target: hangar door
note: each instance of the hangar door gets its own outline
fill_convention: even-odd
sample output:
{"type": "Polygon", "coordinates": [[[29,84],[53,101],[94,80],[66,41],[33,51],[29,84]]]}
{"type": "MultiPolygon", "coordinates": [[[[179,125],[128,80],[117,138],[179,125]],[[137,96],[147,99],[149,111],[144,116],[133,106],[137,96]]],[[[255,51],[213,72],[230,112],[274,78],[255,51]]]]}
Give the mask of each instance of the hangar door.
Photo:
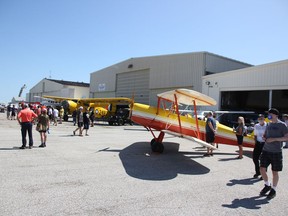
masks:
{"type": "Polygon", "coordinates": [[[135,102],[147,104],[149,104],[149,69],[145,70],[142,70],[117,74],[116,81],[116,97],[126,97],[130,98],[134,95],[135,102]]]}

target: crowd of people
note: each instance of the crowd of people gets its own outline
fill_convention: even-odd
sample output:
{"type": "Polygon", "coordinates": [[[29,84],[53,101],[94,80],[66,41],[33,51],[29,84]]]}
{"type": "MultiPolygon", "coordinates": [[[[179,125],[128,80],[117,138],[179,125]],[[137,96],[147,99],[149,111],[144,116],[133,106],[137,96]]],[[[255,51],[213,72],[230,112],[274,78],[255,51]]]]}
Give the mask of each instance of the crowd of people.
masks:
{"type": "MultiPolygon", "coordinates": [[[[17,109],[14,104],[7,109],[7,119],[12,120],[16,118],[21,126],[22,145],[19,149],[26,149],[27,145],[27,133],[29,141],[28,148],[32,149],[34,144],[33,139],[33,125],[36,125],[36,129],[40,135],[41,143],[38,147],[42,148],[46,147],[47,137],[47,133],[50,133],[49,129],[51,124],[55,126],[62,123],[65,111],[63,107],[58,108],[50,106],[40,106],[42,105],[34,106],[29,104],[21,103],[17,109]]],[[[91,122],[91,118],[94,122],[93,111],[92,109],[89,113],[87,108],[83,113],[83,107],[80,107],[76,112],[74,126],[77,121],[77,128],[73,134],[78,130],[81,137],[84,130],[87,137],[90,123],[94,126],[91,122]]],[[[74,122],[74,116],[73,119],[74,122]]]]}
{"type": "MultiPolygon", "coordinates": [[[[267,199],[273,199],[276,195],[276,191],[279,179],[279,175],[278,172],[282,171],[283,167],[283,158],[282,151],[283,147],[287,149],[288,135],[288,115],[286,114],[283,115],[283,122],[279,118],[279,112],[276,108],[272,108],[268,110],[268,119],[270,121],[266,124],[264,115],[260,114],[258,117],[258,123],[254,127],[254,136],[255,144],[253,152],[253,160],[255,168],[255,173],[253,177],[258,178],[261,174],[261,180],[264,180],[264,188],[260,192],[261,196],[267,195],[267,199]],[[272,183],[269,181],[267,173],[267,168],[271,165],[272,172],[272,183]]],[[[247,137],[247,128],[245,125],[245,121],[243,117],[239,115],[238,120],[238,124],[236,128],[232,128],[236,136],[239,149],[239,155],[237,159],[243,159],[243,140],[246,135],[247,137]]],[[[209,112],[207,116],[206,125],[206,142],[214,146],[215,136],[217,136],[217,125],[216,121],[213,117],[213,113],[209,112]]],[[[207,148],[207,153],[203,156],[213,156],[213,151],[211,148],[207,148]]]]}

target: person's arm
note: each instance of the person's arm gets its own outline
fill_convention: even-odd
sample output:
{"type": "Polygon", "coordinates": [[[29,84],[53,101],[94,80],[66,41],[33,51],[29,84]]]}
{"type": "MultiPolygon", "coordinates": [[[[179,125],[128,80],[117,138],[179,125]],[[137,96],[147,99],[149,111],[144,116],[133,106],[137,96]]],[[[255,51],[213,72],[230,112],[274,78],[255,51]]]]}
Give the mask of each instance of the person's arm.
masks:
{"type": "Polygon", "coordinates": [[[238,131],[236,131],[237,136],[238,135],[242,135],[243,133],[243,128],[241,127],[240,126],[238,131]]]}
{"type": "Polygon", "coordinates": [[[275,138],[267,138],[266,141],[267,143],[276,142],[284,142],[288,141],[288,133],[286,133],[283,137],[275,138]]]}
{"type": "Polygon", "coordinates": [[[17,116],[17,120],[20,125],[21,123],[20,119],[21,117],[21,111],[20,111],[17,116]]]}
{"type": "Polygon", "coordinates": [[[48,131],[50,127],[50,125],[49,116],[48,118],[47,116],[47,121],[48,131]]]}
{"type": "Polygon", "coordinates": [[[212,124],[210,120],[208,123],[208,125],[213,132],[215,133],[215,129],[214,129],[212,124]]]}
{"type": "Polygon", "coordinates": [[[256,144],[257,141],[257,127],[255,125],[254,130],[254,138],[256,144]]]}

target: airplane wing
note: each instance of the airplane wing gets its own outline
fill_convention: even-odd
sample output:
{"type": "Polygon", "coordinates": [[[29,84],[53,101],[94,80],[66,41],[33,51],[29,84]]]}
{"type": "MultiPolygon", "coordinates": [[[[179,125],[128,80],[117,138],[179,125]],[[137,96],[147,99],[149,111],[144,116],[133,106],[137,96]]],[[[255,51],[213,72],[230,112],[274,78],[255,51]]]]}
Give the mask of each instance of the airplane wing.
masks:
{"type": "Polygon", "coordinates": [[[66,100],[77,101],[79,103],[113,103],[124,104],[128,104],[132,103],[132,100],[129,98],[120,97],[118,98],[69,98],[54,96],[50,96],[44,95],[43,98],[46,98],[55,100],[56,102],[60,102],[66,100]]]}
{"type": "Polygon", "coordinates": [[[121,98],[85,98],[79,99],[80,104],[81,102],[86,103],[112,103],[123,104],[127,104],[127,105],[132,103],[132,100],[129,98],[119,97],[121,98]]]}
{"type": "Polygon", "coordinates": [[[61,102],[65,100],[68,100],[77,101],[81,99],[77,98],[68,98],[64,97],[54,96],[43,95],[42,97],[44,98],[51,99],[57,102],[61,102]]]}
{"type": "Polygon", "coordinates": [[[169,91],[156,95],[159,97],[166,100],[171,101],[175,101],[175,95],[179,104],[192,105],[194,105],[194,100],[196,106],[212,106],[216,105],[217,102],[212,98],[206,95],[193,90],[185,89],[178,89],[170,91],[169,91]]]}
{"type": "Polygon", "coordinates": [[[191,136],[185,135],[175,132],[173,132],[169,130],[162,130],[162,132],[178,137],[190,140],[204,147],[206,147],[210,148],[214,150],[217,150],[217,148],[210,144],[204,141],[191,136]]]}

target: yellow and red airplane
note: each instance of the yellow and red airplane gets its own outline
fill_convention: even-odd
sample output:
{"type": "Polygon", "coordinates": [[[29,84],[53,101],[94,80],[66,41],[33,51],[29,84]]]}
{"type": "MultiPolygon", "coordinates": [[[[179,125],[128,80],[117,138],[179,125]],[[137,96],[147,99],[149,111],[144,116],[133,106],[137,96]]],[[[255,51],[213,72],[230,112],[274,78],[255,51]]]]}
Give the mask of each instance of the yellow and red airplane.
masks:
{"type": "MultiPolygon", "coordinates": [[[[162,153],[164,149],[163,141],[165,134],[168,134],[191,140],[203,146],[215,149],[215,147],[205,142],[205,122],[197,119],[197,106],[211,106],[216,105],[216,101],[212,98],[199,92],[187,89],[177,89],[171,91],[165,92],[157,95],[158,99],[157,107],[147,105],[138,103],[133,103],[131,117],[132,121],[141,125],[151,132],[154,138],[151,141],[151,145],[152,151],[162,153]],[[194,106],[195,117],[188,115],[185,116],[181,115],[179,105],[194,106]],[[154,129],[160,132],[157,137],[153,131],[154,129]]],[[[233,129],[222,124],[218,124],[217,133],[215,137],[215,143],[233,145],[238,145],[235,133],[234,134],[233,129]]],[[[243,146],[248,147],[254,147],[254,137],[249,135],[244,137],[243,146]]]]}
{"type": "Polygon", "coordinates": [[[107,119],[110,125],[109,121],[113,121],[115,120],[110,117],[113,117],[116,113],[119,106],[126,106],[128,107],[132,102],[133,101],[129,98],[120,97],[118,98],[67,98],[63,97],[53,96],[44,95],[43,98],[51,99],[59,103],[64,109],[67,115],[68,114],[72,114],[75,110],[79,109],[80,106],[88,108],[94,108],[94,111],[95,119],[107,119]]]}

